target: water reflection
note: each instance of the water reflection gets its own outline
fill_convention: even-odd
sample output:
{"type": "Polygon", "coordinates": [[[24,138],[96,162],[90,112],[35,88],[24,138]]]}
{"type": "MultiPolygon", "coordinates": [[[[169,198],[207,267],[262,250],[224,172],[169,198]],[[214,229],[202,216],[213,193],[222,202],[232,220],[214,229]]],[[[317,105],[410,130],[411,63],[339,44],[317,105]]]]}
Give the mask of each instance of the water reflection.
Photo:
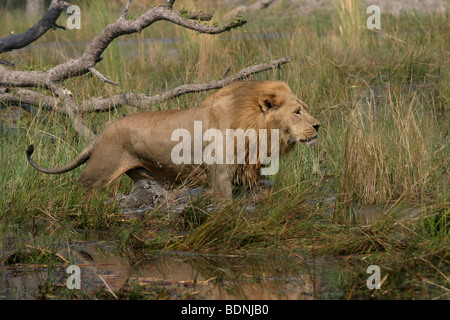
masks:
{"type": "MultiPolygon", "coordinates": [[[[59,286],[64,287],[68,277],[65,270],[70,263],[80,266],[82,291],[91,292],[103,288],[115,292],[126,285],[135,286],[164,288],[177,291],[181,294],[172,298],[192,296],[202,299],[297,299],[342,298],[341,281],[349,277],[349,266],[354,264],[338,259],[302,255],[295,253],[288,255],[261,255],[241,256],[199,255],[188,253],[175,253],[159,252],[158,254],[144,255],[138,264],[132,265],[126,261],[125,257],[115,254],[115,247],[112,243],[81,242],[58,250],[58,256],[70,262],[53,266],[34,264],[3,264],[0,268],[0,299],[31,299],[39,297],[39,291],[47,280],[59,286]]],[[[2,258],[4,263],[6,255],[2,247],[2,258]]]]}

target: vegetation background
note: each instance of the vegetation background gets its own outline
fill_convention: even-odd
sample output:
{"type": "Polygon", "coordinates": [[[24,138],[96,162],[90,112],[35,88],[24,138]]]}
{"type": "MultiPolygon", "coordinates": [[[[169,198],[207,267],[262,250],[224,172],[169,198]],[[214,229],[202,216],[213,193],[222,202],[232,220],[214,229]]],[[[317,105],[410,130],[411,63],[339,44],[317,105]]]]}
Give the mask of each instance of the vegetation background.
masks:
{"type": "MultiPolygon", "coordinates": [[[[48,167],[61,165],[74,158],[88,143],[78,136],[64,116],[37,108],[27,112],[13,106],[2,106],[0,146],[0,236],[4,245],[0,249],[2,266],[45,264],[49,270],[61,263],[56,254],[59,248],[85,241],[112,241],[118,253],[133,263],[143,257],[161,252],[194,252],[204,254],[249,255],[253,254],[280,255],[301,253],[357,260],[379,265],[387,276],[383,281],[384,290],[368,291],[364,282],[347,284],[341,288],[343,298],[447,298],[450,291],[449,268],[449,108],[449,11],[382,11],[380,30],[367,30],[365,3],[354,0],[323,1],[319,10],[306,11],[297,1],[278,0],[265,10],[242,11],[248,23],[242,28],[215,36],[198,34],[169,23],[159,22],[139,33],[118,38],[108,47],[97,67],[102,74],[121,84],[117,88],[89,75],[67,80],[64,85],[81,101],[96,96],[106,97],[128,91],[154,94],[185,83],[198,83],[220,78],[229,66],[231,74],[251,65],[286,56],[294,60],[281,69],[252,76],[252,80],[283,80],[310,106],[311,112],[321,123],[319,142],[312,148],[299,147],[283,161],[271,193],[248,212],[249,197],[238,198],[233,205],[214,211],[208,210],[208,201],[201,197],[192,201],[181,214],[167,214],[167,202],[139,219],[125,220],[117,201],[109,199],[119,193],[129,194],[132,184],[128,177],[123,177],[87,201],[84,193],[75,183],[83,167],[63,175],[49,176],[36,171],[27,164],[24,151],[29,144],[35,144],[35,161],[48,167]]],[[[81,30],[48,32],[40,39],[26,48],[2,55],[2,59],[15,62],[17,70],[43,70],[81,54],[87,42],[118,17],[124,6],[124,1],[71,1],[81,7],[81,30]]],[[[0,14],[0,36],[23,32],[36,21],[24,18],[24,9],[6,2],[0,14]]],[[[179,1],[175,4],[176,9],[215,11],[211,24],[235,18],[230,15],[238,1],[179,1]]],[[[86,114],[85,119],[89,127],[99,132],[111,121],[140,110],[128,106],[110,112],[86,114]]],[[[200,104],[211,92],[188,95],[152,106],[152,110],[180,109],[200,104]]],[[[40,297],[77,298],[48,280],[39,292],[40,297]]],[[[140,0],[133,3],[129,12],[133,18],[160,2],[140,0]]],[[[355,270],[356,277],[365,278],[365,267],[355,270]]],[[[65,25],[66,15],[62,14],[57,24],[65,25]]],[[[87,291],[85,297],[93,297],[96,293],[87,291]]]]}

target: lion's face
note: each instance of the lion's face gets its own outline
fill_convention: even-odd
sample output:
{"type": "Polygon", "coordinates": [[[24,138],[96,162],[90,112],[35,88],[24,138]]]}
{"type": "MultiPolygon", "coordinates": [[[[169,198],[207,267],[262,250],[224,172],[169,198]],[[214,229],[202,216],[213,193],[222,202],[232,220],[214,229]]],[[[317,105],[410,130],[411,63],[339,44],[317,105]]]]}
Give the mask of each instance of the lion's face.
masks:
{"type": "Polygon", "coordinates": [[[260,97],[259,102],[261,109],[265,115],[265,122],[267,127],[278,128],[280,131],[280,137],[288,146],[298,142],[307,145],[312,145],[317,141],[318,131],[320,124],[315,118],[310,115],[307,105],[292,93],[287,86],[282,90],[277,90],[270,94],[265,94],[260,97]]]}

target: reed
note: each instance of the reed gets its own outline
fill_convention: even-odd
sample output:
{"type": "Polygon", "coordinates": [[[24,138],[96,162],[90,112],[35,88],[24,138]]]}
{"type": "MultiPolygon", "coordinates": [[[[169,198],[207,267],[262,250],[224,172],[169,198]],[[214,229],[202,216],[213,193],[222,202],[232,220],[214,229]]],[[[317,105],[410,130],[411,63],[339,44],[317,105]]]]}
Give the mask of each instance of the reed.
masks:
{"type": "MultiPolygon", "coordinates": [[[[30,114],[24,112],[14,119],[3,114],[0,141],[0,184],[2,191],[0,206],[0,234],[19,229],[34,233],[46,250],[67,242],[105,238],[118,241],[123,252],[166,250],[183,250],[212,253],[289,252],[297,250],[333,256],[363,255],[367,260],[385,264],[395,287],[400,282],[402,270],[407,270],[413,284],[430,275],[447,289],[449,280],[442,276],[448,268],[449,229],[449,100],[448,17],[442,14],[416,13],[403,19],[385,14],[383,20],[383,35],[374,35],[365,28],[364,12],[356,0],[340,0],[331,10],[305,15],[288,14],[282,5],[272,10],[248,14],[248,27],[217,36],[202,35],[162,22],[138,34],[119,38],[105,51],[104,60],[97,66],[103,74],[120,83],[120,87],[111,86],[87,75],[69,80],[65,84],[80,101],[95,96],[108,96],[129,91],[155,93],[182,84],[218,79],[230,65],[231,73],[251,64],[283,56],[293,56],[293,61],[281,69],[254,76],[256,80],[283,80],[310,106],[311,112],[321,123],[319,142],[312,148],[300,147],[283,160],[271,193],[255,206],[248,197],[238,198],[231,206],[213,210],[206,199],[193,201],[182,216],[168,216],[162,206],[139,220],[125,221],[114,201],[109,201],[117,192],[128,193],[133,185],[128,177],[123,177],[89,198],[76,183],[82,167],[61,176],[50,176],[39,173],[28,165],[25,156],[26,147],[33,142],[36,146],[35,161],[50,168],[66,163],[89,143],[78,137],[63,116],[37,109],[30,114]],[[376,218],[362,223],[362,213],[368,205],[378,208],[376,218]]],[[[108,5],[103,1],[83,2],[83,24],[81,30],[49,32],[27,49],[2,55],[3,59],[15,62],[20,70],[41,69],[80,54],[80,44],[89,41],[107,24],[120,15],[121,8],[108,5]]],[[[138,109],[126,107],[107,113],[85,115],[88,125],[99,132],[111,121],[138,109]]],[[[152,106],[153,110],[182,108],[199,105],[211,92],[188,95],[152,106]]],[[[0,21],[0,30],[20,30],[24,27],[18,10],[0,21]]],[[[214,7],[208,0],[183,3],[184,7],[208,10],[214,7]]],[[[215,20],[230,9],[224,4],[219,4],[215,20]]],[[[135,15],[145,8],[135,5],[130,12],[135,15]]],[[[16,245],[18,251],[27,243],[20,240],[16,245]]]]}

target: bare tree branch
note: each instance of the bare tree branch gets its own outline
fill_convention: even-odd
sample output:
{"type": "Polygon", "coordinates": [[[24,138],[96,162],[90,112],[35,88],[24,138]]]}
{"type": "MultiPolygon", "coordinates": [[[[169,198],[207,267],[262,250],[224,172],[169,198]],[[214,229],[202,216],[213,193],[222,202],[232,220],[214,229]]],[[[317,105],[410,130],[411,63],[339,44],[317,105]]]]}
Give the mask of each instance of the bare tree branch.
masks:
{"type": "Polygon", "coordinates": [[[278,0],[258,0],[256,1],[250,5],[240,5],[226,14],[225,15],[224,17],[235,17],[247,11],[258,11],[264,9],[265,9],[271,5],[278,0]]]}
{"type": "MultiPolygon", "coordinates": [[[[78,105],[75,98],[62,88],[62,82],[69,78],[80,76],[86,73],[91,72],[105,82],[117,85],[118,84],[108,79],[95,69],[95,65],[102,60],[101,56],[110,43],[115,39],[123,35],[139,32],[156,22],[164,20],[201,33],[216,34],[244,25],[246,21],[240,18],[225,24],[212,26],[201,23],[211,18],[213,14],[203,13],[175,12],[172,8],[175,0],[165,0],[162,5],[153,8],[133,20],[126,20],[132,0],[128,0],[124,10],[118,19],[106,27],[89,43],[80,58],[71,60],[53,67],[45,71],[23,71],[11,70],[0,66],[0,85],[9,88],[0,93],[0,102],[7,103],[29,103],[59,112],[69,117],[76,131],[84,137],[93,138],[94,134],[84,123],[81,112],[105,111],[123,104],[128,104],[146,107],[157,101],[170,99],[189,92],[203,91],[218,88],[234,80],[241,79],[251,74],[279,66],[288,61],[279,61],[243,69],[237,74],[218,81],[213,81],[200,85],[184,85],[152,97],[130,93],[116,96],[106,99],[91,99],[78,105]],[[34,88],[41,88],[51,91],[52,96],[20,88],[34,88]],[[10,88],[17,88],[15,93],[11,93],[10,88]]],[[[53,0],[47,12],[37,24],[25,33],[17,36],[0,39],[0,45],[4,44],[2,52],[25,46],[34,41],[51,27],[57,28],[55,21],[68,3],[61,0],[53,0]]]]}
{"type": "Polygon", "coordinates": [[[100,61],[101,55],[110,43],[119,36],[138,32],[157,21],[164,20],[172,22],[183,27],[197,31],[201,33],[214,34],[221,33],[245,24],[246,20],[238,20],[219,26],[209,26],[190,19],[182,17],[179,13],[172,10],[166,6],[159,6],[151,9],[134,20],[126,20],[121,16],[116,21],[109,25],[95,37],[85,50],[82,56],[78,59],[73,59],[52,68],[46,71],[34,71],[26,72],[22,71],[8,70],[0,66],[0,86],[31,87],[41,87],[49,89],[55,84],[69,78],[82,75],[86,73],[100,61]]]}
{"type": "Polygon", "coordinates": [[[118,86],[119,86],[119,83],[113,81],[108,79],[97,70],[93,67],[92,67],[88,69],[90,70],[89,71],[99,78],[101,80],[104,82],[118,86]]]}
{"type": "Polygon", "coordinates": [[[44,110],[55,111],[60,112],[64,114],[65,112],[64,108],[61,108],[61,100],[55,97],[46,95],[41,93],[26,89],[19,89],[13,93],[8,91],[0,92],[0,104],[9,105],[19,105],[24,104],[31,105],[43,108],[44,110]]]}
{"type": "Polygon", "coordinates": [[[14,69],[15,65],[15,64],[5,60],[0,60],[0,64],[7,65],[5,66],[13,67],[14,69]]]}
{"type": "MultiPolygon", "coordinates": [[[[186,18],[193,20],[208,21],[209,21],[212,19],[213,15],[212,13],[200,12],[188,12],[185,14],[186,18]]],[[[181,15],[184,15],[182,14],[184,13],[180,12],[181,15]]]]}
{"type": "Polygon", "coordinates": [[[172,9],[173,5],[175,1],[176,0],[164,0],[164,5],[171,9],[172,9]]]}
{"type": "Polygon", "coordinates": [[[95,136],[94,132],[85,126],[84,122],[81,115],[78,111],[78,107],[73,97],[64,90],[61,89],[60,97],[49,96],[27,89],[19,89],[13,93],[8,91],[4,92],[0,92],[0,104],[9,105],[25,105],[23,104],[32,105],[42,108],[46,110],[58,112],[68,117],[71,121],[74,128],[79,134],[88,139],[93,139],[95,136]]]}
{"type": "Polygon", "coordinates": [[[250,10],[255,11],[265,9],[278,0],[259,0],[257,1],[251,5],[248,6],[250,10]]]}
{"type": "Polygon", "coordinates": [[[121,16],[121,18],[126,19],[126,17],[128,13],[129,8],[131,4],[132,0],[129,0],[126,5],[124,10],[121,16]]]}
{"type": "Polygon", "coordinates": [[[67,2],[62,0],[53,0],[50,5],[48,10],[40,20],[36,24],[26,31],[20,34],[16,35],[11,35],[0,39],[0,53],[7,52],[12,50],[19,49],[25,47],[39,38],[44,34],[51,28],[59,27],[64,28],[56,25],[56,21],[64,9],[70,5],[67,2]]]}
{"type": "Polygon", "coordinates": [[[229,66],[228,67],[224,72],[222,76],[222,80],[223,79],[227,76],[231,69],[231,65],[229,66]]]}
{"type": "MultiPolygon", "coordinates": [[[[158,102],[172,99],[188,93],[206,91],[221,88],[234,81],[248,78],[250,75],[269,70],[278,68],[282,65],[291,61],[291,58],[283,58],[242,69],[237,73],[228,77],[200,84],[186,84],[169,90],[160,94],[151,96],[146,94],[138,94],[130,92],[113,96],[109,98],[98,97],[87,99],[82,102],[79,110],[83,113],[98,112],[103,112],[115,109],[125,105],[134,106],[147,109],[151,109],[152,105],[158,102]]],[[[5,94],[0,94],[0,103],[4,103],[17,104],[24,103],[37,106],[49,110],[53,110],[68,115],[70,115],[65,109],[61,107],[63,103],[60,98],[49,96],[26,89],[20,89],[14,94],[9,93],[5,94]]]]}
{"type": "Polygon", "coordinates": [[[158,102],[172,99],[188,93],[206,91],[221,88],[234,81],[241,80],[247,78],[251,75],[272,69],[278,68],[282,65],[291,61],[291,58],[283,58],[242,69],[237,73],[222,79],[199,84],[186,84],[167,91],[163,93],[151,96],[146,94],[138,94],[130,92],[113,96],[109,98],[93,98],[83,101],[81,105],[81,109],[84,112],[102,112],[111,110],[126,105],[139,107],[147,109],[151,109],[151,106],[158,102]]]}
{"type": "Polygon", "coordinates": [[[79,108],[74,97],[70,95],[65,95],[61,97],[66,111],[66,114],[70,119],[75,130],[83,137],[89,140],[93,140],[95,137],[95,133],[85,125],[83,118],[78,109],[79,108]]]}

